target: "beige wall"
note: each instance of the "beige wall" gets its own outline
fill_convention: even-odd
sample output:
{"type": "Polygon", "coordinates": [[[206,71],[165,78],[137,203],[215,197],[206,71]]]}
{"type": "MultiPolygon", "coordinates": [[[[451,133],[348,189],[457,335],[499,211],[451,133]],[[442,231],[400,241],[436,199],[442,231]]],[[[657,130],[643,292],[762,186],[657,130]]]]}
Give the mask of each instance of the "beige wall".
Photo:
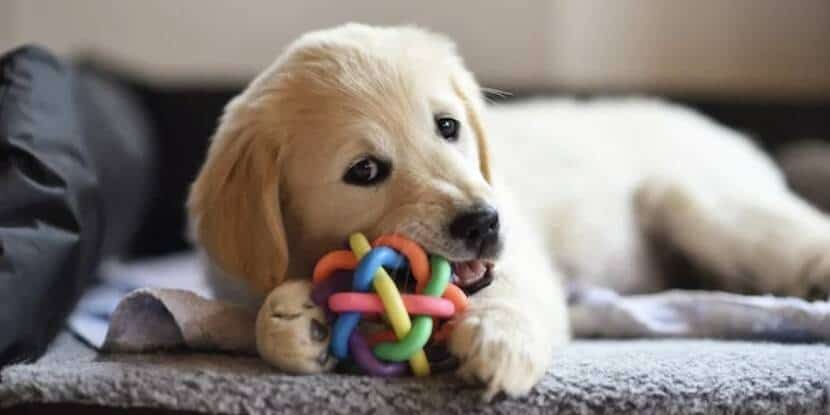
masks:
{"type": "Polygon", "coordinates": [[[554,83],[590,88],[599,85],[641,88],[758,94],[800,94],[830,96],[830,0],[697,0],[691,1],[631,0],[623,2],[611,2],[604,0],[582,0],[570,2],[555,2],[552,12],[547,72],[554,83]]]}
{"type": "Polygon", "coordinates": [[[13,2],[0,2],[0,51],[7,50],[15,36],[14,29],[12,25],[14,14],[12,11],[13,2]]]}
{"type": "Polygon", "coordinates": [[[541,1],[537,0],[387,1],[372,0],[344,1],[307,0],[297,1],[153,0],[131,1],[85,0],[61,1],[33,0],[0,0],[0,50],[33,40],[67,56],[90,50],[128,65],[158,81],[244,80],[268,64],[291,39],[306,31],[353,20],[380,24],[417,23],[454,36],[467,60],[485,84],[504,88],[557,87],[594,90],[649,90],[696,92],[710,94],[830,96],[830,0],[698,0],[694,1],[632,0],[621,2],[602,0],[541,1]]]}

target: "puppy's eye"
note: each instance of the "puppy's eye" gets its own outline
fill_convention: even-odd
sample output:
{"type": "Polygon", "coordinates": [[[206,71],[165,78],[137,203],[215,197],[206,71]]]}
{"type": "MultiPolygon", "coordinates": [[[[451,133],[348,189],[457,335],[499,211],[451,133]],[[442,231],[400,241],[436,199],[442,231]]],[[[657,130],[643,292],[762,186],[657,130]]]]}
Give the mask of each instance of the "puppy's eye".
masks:
{"type": "Polygon", "coordinates": [[[387,178],[391,169],[391,163],[381,160],[371,156],[366,156],[354,162],[345,173],[343,177],[343,181],[349,184],[361,186],[367,186],[376,184],[381,182],[387,178]]]}
{"type": "Polygon", "coordinates": [[[460,122],[454,118],[444,117],[438,117],[435,121],[438,132],[442,137],[449,141],[456,141],[458,138],[460,127],[460,122]]]}

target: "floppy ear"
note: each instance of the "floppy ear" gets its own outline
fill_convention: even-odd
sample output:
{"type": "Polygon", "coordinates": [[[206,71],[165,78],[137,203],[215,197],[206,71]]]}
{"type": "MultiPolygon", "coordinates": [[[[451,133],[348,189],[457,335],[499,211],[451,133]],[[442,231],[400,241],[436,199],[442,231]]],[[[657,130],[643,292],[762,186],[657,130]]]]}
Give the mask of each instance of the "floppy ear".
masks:
{"type": "Polygon", "coordinates": [[[457,69],[454,74],[452,80],[453,89],[463,102],[468,120],[476,137],[479,161],[479,166],[481,173],[487,182],[491,184],[491,176],[490,159],[487,139],[481,116],[484,106],[484,102],[481,90],[471,73],[462,67],[457,69]]]}
{"type": "Polygon", "coordinates": [[[231,102],[214,137],[205,163],[192,187],[188,202],[188,209],[197,238],[214,262],[227,273],[247,281],[253,290],[266,294],[284,279],[288,263],[288,253],[279,198],[280,156],[277,141],[258,137],[257,126],[234,107],[240,106],[242,102],[231,102]]]}

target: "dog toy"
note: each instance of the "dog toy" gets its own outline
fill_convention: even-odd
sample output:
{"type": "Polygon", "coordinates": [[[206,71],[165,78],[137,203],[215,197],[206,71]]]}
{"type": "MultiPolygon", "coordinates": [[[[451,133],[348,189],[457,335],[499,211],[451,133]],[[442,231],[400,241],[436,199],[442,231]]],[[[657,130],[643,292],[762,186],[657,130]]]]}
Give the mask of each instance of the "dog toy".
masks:
{"type": "Polygon", "coordinates": [[[450,282],[451,270],[449,262],[436,254],[429,257],[419,245],[398,235],[382,235],[371,244],[362,233],[354,233],[349,238],[350,250],[333,251],[322,257],[314,267],[312,299],[334,318],[330,348],[333,355],[340,359],[351,359],[368,374],[379,376],[399,376],[405,374],[408,365],[415,376],[425,376],[430,374],[430,363],[424,346],[443,343],[454,326],[449,319],[466,308],[468,299],[461,289],[450,282]],[[416,281],[414,293],[401,294],[396,284],[385,268],[404,272],[407,267],[416,281]],[[382,315],[392,330],[380,330],[367,335],[357,326],[364,318],[368,319],[382,315]]]}

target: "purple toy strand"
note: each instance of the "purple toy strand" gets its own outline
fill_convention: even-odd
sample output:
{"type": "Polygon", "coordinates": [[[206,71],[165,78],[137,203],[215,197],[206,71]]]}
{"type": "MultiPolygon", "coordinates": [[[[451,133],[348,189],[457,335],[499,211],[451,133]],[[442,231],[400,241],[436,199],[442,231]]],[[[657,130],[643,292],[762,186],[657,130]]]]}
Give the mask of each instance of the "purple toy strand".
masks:
{"type": "Polygon", "coordinates": [[[369,375],[384,377],[396,377],[401,376],[407,373],[408,368],[406,363],[384,363],[377,359],[372,352],[363,336],[355,330],[349,338],[349,347],[352,355],[358,365],[365,369],[369,375]]]}
{"type": "Polygon", "coordinates": [[[333,321],[336,314],[331,311],[328,306],[328,299],[333,293],[351,291],[352,285],[352,271],[335,271],[330,277],[322,281],[314,287],[311,294],[311,298],[314,303],[324,309],[328,321],[333,321]]]}

